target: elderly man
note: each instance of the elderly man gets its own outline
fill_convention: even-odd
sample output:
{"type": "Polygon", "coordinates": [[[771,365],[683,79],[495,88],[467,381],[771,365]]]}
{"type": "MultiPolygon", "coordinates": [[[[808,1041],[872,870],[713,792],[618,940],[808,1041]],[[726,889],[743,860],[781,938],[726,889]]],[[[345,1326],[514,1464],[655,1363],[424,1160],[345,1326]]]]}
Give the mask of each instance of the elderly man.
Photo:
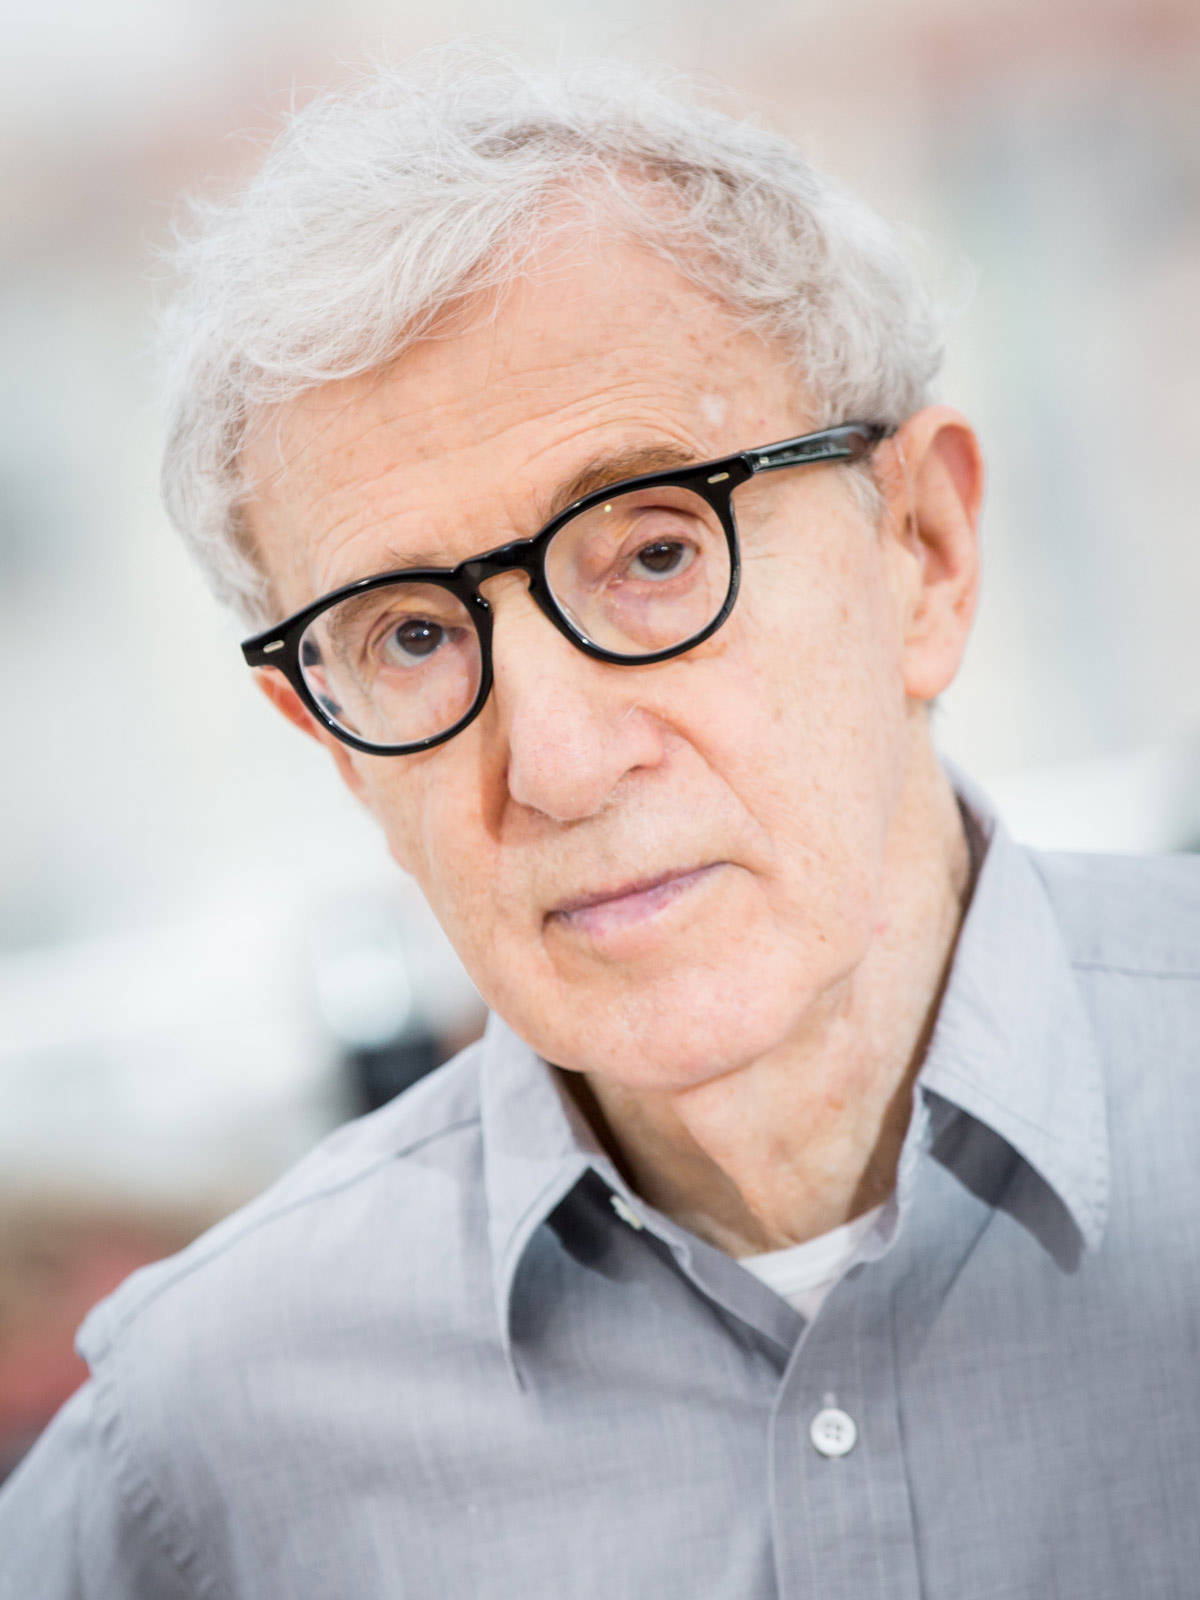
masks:
{"type": "Polygon", "coordinates": [[[342,1130],[256,1203],[98,1307],[79,1337],[94,1374],[19,1472],[0,1507],[1,1593],[15,1600],[368,1597],[1111,1597],[1195,1595],[1198,1566],[1200,876],[1194,865],[1032,857],[934,757],[928,706],[955,676],[976,602],[980,453],[965,419],[928,399],[939,352],[931,311],[886,229],[779,141],[609,68],[560,78],[472,64],[383,75],[298,117],[245,197],[205,216],[175,319],[179,402],[167,466],[168,502],[224,594],[255,620],[244,654],[275,707],[324,746],[427,897],[493,1012],[484,1041],[376,1115],[342,1130]]]}

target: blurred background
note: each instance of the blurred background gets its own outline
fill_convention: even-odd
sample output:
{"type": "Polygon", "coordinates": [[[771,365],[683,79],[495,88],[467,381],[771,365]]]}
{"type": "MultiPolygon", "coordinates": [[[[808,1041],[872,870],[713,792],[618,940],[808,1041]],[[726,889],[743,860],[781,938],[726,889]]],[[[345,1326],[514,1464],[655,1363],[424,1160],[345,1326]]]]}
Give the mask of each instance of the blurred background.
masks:
{"type": "Polygon", "coordinates": [[[287,109],[373,60],[479,32],[541,57],[595,51],[712,76],[921,239],[917,246],[957,311],[942,394],[976,420],[991,461],[983,607],[967,669],[939,712],[942,747],[982,780],[1019,836],[1046,846],[1156,851],[1200,846],[1200,546],[1193,507],[1200,425],[1200,8],[1191,0],[515,0],[444,0],[437,8],[394,0],[42,0],[9,13],[0,76],[0,679],[8,684],[0,813],[0,1477],[80,1377],[70,1337],[85,1308],[138,1264],[173,1249],[255,1191],[341,1119],[380,1102],[475,1035],[480,1003],[411,885],[400,877],[320,753],[273,716],[239,661],[236,624],[219,615],[166,525],[155,494],[161,428],[151,336],[157,260],[179,192],[220,188],[254,165],[287,109]]]}

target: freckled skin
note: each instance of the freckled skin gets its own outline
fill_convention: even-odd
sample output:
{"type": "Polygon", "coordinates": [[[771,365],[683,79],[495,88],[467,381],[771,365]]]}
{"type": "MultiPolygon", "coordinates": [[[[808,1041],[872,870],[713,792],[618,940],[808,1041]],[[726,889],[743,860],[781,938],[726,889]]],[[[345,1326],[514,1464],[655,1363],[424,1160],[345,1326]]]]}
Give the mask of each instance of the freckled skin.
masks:
{"type": "MultiPolygon", "coordinates": [[[[547,1058],[574,1073],[583,1102],[646,1195],[734,1251],[811,1233],[872,1201],[871,1184],[887,1183],[904,1118],[894,1109],[957,929],[966,858],[954,802],[931,754],[923,705],[954,675],[974,600],[975,446],[954,414],[921,413],[904,436],[903,468],[891,444],[878,453],[890,509],[878,528],[864,516],[842,470],[817,467],[763,476],[734,497],[743,553],[743,587],[731,620],[694,652],[651,667],[613,667],[580,654],[541,616],[517,574],[493,579],[495,689],[480,718],[447,746],[406,758],[365,757],[316,732],[383,828],[394,857],[415,875],[486,1001],[547,1058]],[[572,898],[699,866],[715,866],[662,911],[608,937],[592,938],[555,910],[572,898]]],[[[538,529],[554,491],[594,456],[647,443],[682,445],[699,461],[791,436],[813,425],[793,373],[711,299],[633,244],[554,252],[495,307],[406,352],[387,372],[322,388],[263,420],[248,456],[260,482],[250,521],[283,614],[346,581],[402,564],[447,564],[538,529]]],[[[295,721],[308,721],[273,673],[268,692],[295,721]]]]}

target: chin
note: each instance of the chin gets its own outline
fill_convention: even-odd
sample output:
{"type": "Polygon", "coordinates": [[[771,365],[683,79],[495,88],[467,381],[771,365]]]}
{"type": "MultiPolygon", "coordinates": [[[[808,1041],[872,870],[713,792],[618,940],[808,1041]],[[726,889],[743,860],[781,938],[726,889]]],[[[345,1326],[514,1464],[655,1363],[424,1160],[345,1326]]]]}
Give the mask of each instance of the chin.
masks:
{"type": "Polygon", "coordinates": [[[540,1052],[558,1065],[595,1076],[633,1090],[677,1092],[706,1083],[738,1069],[782,1046],[803,1022],[807,1001],[795,982],[750,986],[738,982],[736,976],[693,971],[683,980],[607,1004],[590,997],[570,1009],[571,1025],[556,1031],[552,1052],[540,1052]]]}

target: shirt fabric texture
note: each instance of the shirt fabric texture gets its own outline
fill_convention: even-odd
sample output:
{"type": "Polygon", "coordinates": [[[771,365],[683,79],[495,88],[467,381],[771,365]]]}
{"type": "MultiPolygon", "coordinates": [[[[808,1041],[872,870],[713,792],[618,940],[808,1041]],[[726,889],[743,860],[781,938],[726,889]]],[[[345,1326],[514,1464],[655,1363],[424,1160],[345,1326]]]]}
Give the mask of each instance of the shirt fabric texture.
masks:
{"type": "Polygon", "coordinates": [[[342,1128],[271,1189],[174,1258],[137,1273],[87,1318],[78,1339],[93,1373],[0,1494],[0,1595],[5,1600],[338,1600],[628,1596],[659,1600],[1196,1600],[1200,1572],[1200,860],[1051,857],[1026,851],[985,818],[989,841],[919,1082],[894,1197],[811,1323],[735,1261],[650,1208],[625,1186],[551,1069],[494,1017],[482,1042],[375,1114],[342,1128]],[[813,1447],[812,1418],[832,1405],[853,1420],[858,1442],[838,1459],[813,1447]]]}

